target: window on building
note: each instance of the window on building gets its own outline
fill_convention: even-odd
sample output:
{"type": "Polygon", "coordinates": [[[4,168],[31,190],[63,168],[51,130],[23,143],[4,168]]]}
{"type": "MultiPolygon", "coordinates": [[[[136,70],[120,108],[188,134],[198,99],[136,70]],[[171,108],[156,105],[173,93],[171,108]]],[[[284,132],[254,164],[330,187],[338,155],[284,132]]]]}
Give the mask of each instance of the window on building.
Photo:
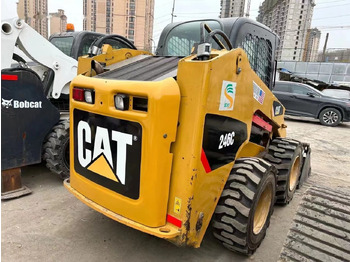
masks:
{"type": "Polygon", "coordinates": [[[293,56],[293,60],[297,59],[295,58],[297,57],[293,56]]]}

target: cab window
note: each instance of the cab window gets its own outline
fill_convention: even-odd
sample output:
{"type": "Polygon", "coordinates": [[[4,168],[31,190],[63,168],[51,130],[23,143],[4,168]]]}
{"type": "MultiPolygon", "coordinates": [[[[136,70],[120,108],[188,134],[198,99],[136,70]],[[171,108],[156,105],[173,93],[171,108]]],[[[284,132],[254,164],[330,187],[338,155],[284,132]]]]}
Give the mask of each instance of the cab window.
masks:
{"type": "Polygon", "coordinates": [[[55,37],[50,40],[50,42],[63,52],[65,54],[69,56],[71,56],[71,52],[74,38],[71,36],[67,37],[55,37]]]}
{"type": "MultiPolygon", "coordinates": [[[[178,25],[170,31],[165,42],[165,46],[164,55],[167,56],[187,56],[191,54],[192,48],[195,43],[200,43],[200,25],[203,21],[197,21],[195,22],[190,22],[178,25]]],[[[212,30],[217,29],[222,29],[220,23],[216,21],[205,21],[212,30]]],[[[221,49],[214,40],[211,39],[212,47],[214,49],[221,49]]],[[[208,34],[205,29],[205,34],[208,34]]],[[[221,40],[219,36],[217,37],[221,40]]]]}

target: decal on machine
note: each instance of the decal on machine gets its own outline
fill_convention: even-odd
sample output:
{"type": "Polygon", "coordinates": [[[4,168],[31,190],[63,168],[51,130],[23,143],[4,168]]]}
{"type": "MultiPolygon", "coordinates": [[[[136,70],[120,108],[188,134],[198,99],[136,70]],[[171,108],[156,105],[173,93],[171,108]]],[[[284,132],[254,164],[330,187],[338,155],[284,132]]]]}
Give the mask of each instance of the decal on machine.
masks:
{"type": "Polygon", "coordinates": [[[42,101],[26,101],[28,100],[21,101],[12,99],[8,100],[2,98],[2,107],[7,109],[11,107],[15,108],[16,109],[21,108],[19,109],[26,108],[24,109],[35,108],[42,108],[42,101]]]}
{"type": "Polygon", "coordinates": [[[175,196],[174,205],[174,213],[179,214],[180,214],[182,201],[180,198],[176,197],[175,196]]]}
{"type": "Polygon", "coordinates": [[[208,173],[235,160],[236,154],[240,147],[247,139],[247,127],[245,123],[229,117],[211,114],[207,114],[205,118],[204,132],[203,137],[202,146],[201,161],[206,172],[208,173]]]}
{"type": "Polygon", "coordinates": [[[133,122],[112,118],[75,109],[74,114],[74,165],[76,172],[94,182],[136,200],[139,196],[140,171],[141,153],[141,142],[142,130],[140,124],[133,122]]]}
{"type": "Polygon", "coordinates": [[[261,105],[262,104],[264,103],[265,93],[253,80],[253,95],[254,99],[258,101],[261,105]]]}
{"type": "Polygon", "coordinates": [[[222,86],[220,101],[219,111],[232,111],[234,107],[235,96],[236,92],[236,83],[234,82],[227,81],[223,81],[222,86]]]}
{"type": "Polygon", "coordinates": [[[274,101],[273,104],[273,115],[275,116],[279,116],[283,114],[283,106],[278,101],[274,101]]]}

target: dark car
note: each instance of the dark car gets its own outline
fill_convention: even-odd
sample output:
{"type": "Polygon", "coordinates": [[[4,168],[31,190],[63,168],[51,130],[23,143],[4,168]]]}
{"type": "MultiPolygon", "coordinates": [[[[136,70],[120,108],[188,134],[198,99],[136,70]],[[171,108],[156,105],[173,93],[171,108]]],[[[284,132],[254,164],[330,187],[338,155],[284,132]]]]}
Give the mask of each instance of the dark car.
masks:
{"type": "Polygon", "coordinates": [[[308,85],[300,83],[284,81],[276,81],[276,84],[273,90],[273,92],[286,108],[286,114],[294,116],[303,116],[317,118],[319,119],[321,124],[329,126],[336,126],[341,122],[350,121],[350,102],[345,99],[339,99],[327,96],[321,92],[308,85]]]}

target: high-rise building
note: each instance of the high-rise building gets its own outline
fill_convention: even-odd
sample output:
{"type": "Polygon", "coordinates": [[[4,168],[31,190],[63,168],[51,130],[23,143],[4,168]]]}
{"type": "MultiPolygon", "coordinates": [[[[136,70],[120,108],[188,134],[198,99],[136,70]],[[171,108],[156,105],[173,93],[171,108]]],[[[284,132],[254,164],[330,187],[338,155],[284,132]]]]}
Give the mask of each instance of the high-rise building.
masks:
{"type": "Polygon", "coordinates": [[[66,15],[64,14],[64,10],[60,9],[58,9],[58,12],[48,14],[50,15],[50,34],[61,33],[66,31],[67,19],[66,15]]]}
{"type": "Polygon", "coordinates": [[[234,17],[243,17],[244,15],[245,0],[221,0],[221,9],[220,16],[221,18],[234,17]]]}
{"type": "Polygon", "coordinates": [[[48,9],[47,0],[19,0],[17,4],[17,11],[19,18],[23,19],[25,22],[46,38],[48,38],[48,9]]]}
{"type": "Polygon", "coordinates": [[[303,55],[303,61],[306,62],[317,62],[318,60],[318,52],[321,34],[320,30],[316,29],[318,28],[314,28],[312,29],[308,29],[307,32],[305,43],[305,47],[303,55]]]}
{"type": "Polygon", "coordinates": [[[83,5],[84,20],[83,25],[84,30],[88,30],[108,34],[118,34],[124,36],[133,42],[137,48],[151,51],[151,47],[154,15],[154,0],[84,0],[83,5]]]}
{"type": "Polygon", "coordinates": [[[302,61],[305,47],[305,42],[307,34],[307,30],[310,29],[313,11],[315,4],[315,0],[265,0],[259,8],[259,14],[256,20],[269,27],[280,37],[280,41],[276,56],[278,60],[302,61]]]}

